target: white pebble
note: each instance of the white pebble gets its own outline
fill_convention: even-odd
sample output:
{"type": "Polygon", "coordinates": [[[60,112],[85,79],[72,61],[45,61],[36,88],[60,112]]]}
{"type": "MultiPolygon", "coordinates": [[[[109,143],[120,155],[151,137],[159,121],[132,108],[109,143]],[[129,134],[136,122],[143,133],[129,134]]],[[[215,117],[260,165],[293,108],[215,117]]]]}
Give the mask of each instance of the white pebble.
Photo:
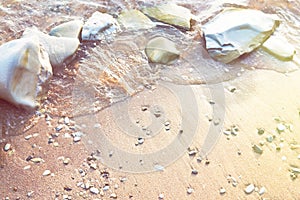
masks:
{"type": "Polygon", "coordinates": [[[106,185],[103,187],[103,191],[108,191],[110,187],[107,185],[106,185]]]}
{"type": "Polygon", "coordinates": [[[299,159],[300,159],[300,154],[296,157],[299,159]]]}
{"type": "Polygon", "coordinates": [[[249,184],[245,189],[245,193],[248,194],[250,194],[254,191],[255,187],[253,184],[249,184]]]}
{"type": "Polygon", "coordinates": [[[259,191],[259,195],[263,195],[266,191],[266,188],[265,187],[261,187],[259,191]]]}
{"type": "Polygon", "coordinates": [[[164,199],[164,194],[159,194],[159,199],[164,199]]]}
{"type": "Polygon", "coordinates": [[[6,151],[10,150],[11,146],[11,144],[7,143],[4,147],[4,151],[6,151]]]}
{"type": "Polygon", "coordinates": [[[99,194],[99,189],[94,187],[91,187],[90,190],[91,193],[95,194],[99,194]]]}
{"type": "Polygon", "coordinates": [[[287,159],[287,157],[286,156],[282,156],[281,160],[282,158],[282,161],[286,161],[287,159]]]}
{"type": "Polygon", "coordinates": [[[221,195],[226,193],[226,189],[222,187],[222,189],[221,187],[219,191],[221,195]]]}
{"type": "Polygon", "coordinates": [[[81,139],[81,137],[75,136],[73,140],[75,142],[79,142],[81,139]]]}
{"type": "Polygon", "coordinates": [[[193,189],[189,187],[187,190],[188,195],[189,194],[191,194],[195,191],[193,189]]]}
{"type": "Polygon", "coordinates": [[[286,127],[282,124],[281,123],[277,125],[277,129],[279,132],[283,132],[284,131],[286,127]]]}
{"type": "Polygon", "coordinates": [[[45,170],[42,175],[45,176],[47,176],[51,174],[51,171],[49,170],[45,170]]]}
{"type": "Polygon", "coordinates": [[[31,166],[29,165],[26,166],[22,169],[27,170],[31,168],[31,166]]]}

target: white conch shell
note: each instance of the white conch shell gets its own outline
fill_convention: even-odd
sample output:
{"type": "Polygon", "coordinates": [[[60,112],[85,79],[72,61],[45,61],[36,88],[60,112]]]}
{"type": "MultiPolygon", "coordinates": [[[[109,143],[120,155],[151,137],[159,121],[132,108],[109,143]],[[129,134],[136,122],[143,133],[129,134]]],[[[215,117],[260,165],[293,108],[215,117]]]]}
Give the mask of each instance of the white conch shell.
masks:
{"type": "Polygon", "coordinates": [[[64,61],[64,60],[73,55],[76,51],[80,43],[78,39],[76,38],[60,37],[50,36],[40,31],[39,31],[36,27],[26,28],[23,34],[23,38],[32,38],[37,37],[42,45],[46,48],[45,49],[49,55],[50,63],[54,66],[61,65],[64,61]]]}
{"type": "Polygon", "coordinates": [[[43,48],[38,41],[31,38],[22,38],[24,39],[19,39],[8,42],[0,46],[0,98],[8,101],[16,105],[20,105],[26,107],[33,108],[37,106],[36,98],[41,90],[41,85],[49,79],[52,75],[52,69],[47,52],[43,48]]]}

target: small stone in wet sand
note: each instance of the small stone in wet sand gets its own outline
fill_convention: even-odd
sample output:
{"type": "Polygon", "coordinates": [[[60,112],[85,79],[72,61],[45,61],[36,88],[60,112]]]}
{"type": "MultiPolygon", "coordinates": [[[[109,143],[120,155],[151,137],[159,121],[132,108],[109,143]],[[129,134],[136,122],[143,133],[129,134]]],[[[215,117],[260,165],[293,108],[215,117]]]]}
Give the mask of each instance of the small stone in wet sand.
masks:
{"type": "Polygon", "coordinates": [[[225,188],[221,187],[219,191],[221,195],[225,194],[226,192],[225,188]]]}
{"type": "Polygon", "coordinates": [[[91,187],[90,190],[91,193],[95,194],[99,194],[99,189],[94,187],[91,187]]]}
{"type": "Polygon", "coordinates": [[[11,149],[11,145],[12,144],[8,143],[4,146],[3,150],[4,148],[4,152],[5,150],[6,152],[11,149]]]}
{"type": "Polygon", "coordinates": [[[258,193],[260,194],[258,195],[262,195],[266,192],[266,188],[265,187],[261,187],[258,193]]]}
{"type": "Polygon", "coordinates": [[[164,194],[159,194],[159,199],[164,199],[164,194]]]}
{"type": "Polygon", "coordinates": [[[187,194],[192,194],[194,191],[194,189],[190,187],[187,189],[187,194]]]}
{"type": "Polygon", "coordinates": [[[198,174],[198,170],[194,169],[193,168],[192,173],[193,175],[197,175],[198,174]]]}
{"type": "Polygon", "coordinates": [[[246,190],[244,190],[246,194],[250,194],[254,191],[255,187],[253,184],[249,184],[245,189],[246,190]]]}
{"type": "Polygon", "coordinates": [[[51,171],[49,170],[45,170],[42,175],[45,176],[47,176],[51,174],[51,171]]]}
{"type": "Polygon", "coordinates": [[[117,199],[117,195],[114,193],[113,192],[110,196],[110,198],[117,199]]]}
{"type": "Polygon", "coordinates": [[[255,153],[262,154],[263,152],[262,148],[261,147],[257,145],[253,145],[252,148],[255,153]]]}
{"type": "Polygon", "coordinates": [[[77,136],[76,135],[73,139],[74,142],[79,142],[81,139],[81,137],[77,136]]]}

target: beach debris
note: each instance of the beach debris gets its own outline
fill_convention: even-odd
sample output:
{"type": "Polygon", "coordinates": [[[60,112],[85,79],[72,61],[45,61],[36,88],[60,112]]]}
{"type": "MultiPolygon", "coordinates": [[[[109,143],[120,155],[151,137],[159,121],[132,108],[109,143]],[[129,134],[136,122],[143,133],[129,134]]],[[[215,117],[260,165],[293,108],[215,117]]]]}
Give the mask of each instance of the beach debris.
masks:
{"type": "Polygon", "coordinates": [[[80,36],[80,33],[82,29],[83,25],[83,21],[81,20],[71,20],[73,21],[66,22],[59,25],[51,29],[51,30],[49,33],[49,35],[59,37],[63,37],[78,38],[79,40],[80,36]]]}
{"type": "Polygon", "coordinates": [[[107,40],[111,40],[116,33],[120,31],[120,28],[118,23],[116,19],[113,18],[113,16],[105,13],[102,13],[98,11],[97,11],[92,14],[92,15],[84,24],[82,30],[81,37],[83,41],[94,41],[107,40]]]}
{"type": "Polygon", "coordinates": [[[150,62],[154,63],[169,64],[173,61],[179,57],[180,53],[177,49],[175,43],[166,38],[162,37],[155,37],[148,42],[145,49],[146,54],[150,62]]]}
{"type": "Polygon", "coordinates": [[[252,51],[259,46],[273,33],[275,29],[279,24],[279,20],[276,15],[266,14],[261,11],[252,9],[232,8],[226,8],[220,13],[216,16],[210,21],[203,25],[202,30],[203,31],[206,43],[206,48],[211,57],[218,61],[225,63],[229,63],[239,57],[239,56],[252,51]]]}
{"type": "Polygon", "coordinates": [[[168,4],[162,4],[157,6],[149,7],[142,9],[142,12],[151,18],[153,18],[159,21],[172,25],[182,28],[186,30],[190,30],[191,26],[190,22],[192,18],[192,15],[190,10],[184,7],[171,3],[166,3],[168,4]]]}
{"type": "Polygon", "coordinates": [[[270,38],[265,41],[262,45],[263,48],[261,48],[275,57],[279,59],[284,61],[288,61],[292,60],[296,52],[295,48],[282,36],[275,35],[271,35],[270,38]]]}
{"type": "Polygon", "coordinates": [[[42,87],[52,75],[52,69],[47,52],[44,50],[44,46],[41,45],[37,39],[26,39],[25,38],[21,39],[13,40],[4,44],[0,46],[1,61],[0,62],[1,67],[0,70],[0,98],[5,100],[18,106],[22,106],[28,108],[34,108],[38,106],[38,95],[42,93],[42,87]]]}
{"type": "Polygon", "coordinates": [[[140,11],[135,9],[131,9],[133,10],[122,11],[118,18],[118,21],[125,29],[130,30],[149,29],[150,29],[156,26],[154,22],[153,22],[145,15],[140,11]]]}

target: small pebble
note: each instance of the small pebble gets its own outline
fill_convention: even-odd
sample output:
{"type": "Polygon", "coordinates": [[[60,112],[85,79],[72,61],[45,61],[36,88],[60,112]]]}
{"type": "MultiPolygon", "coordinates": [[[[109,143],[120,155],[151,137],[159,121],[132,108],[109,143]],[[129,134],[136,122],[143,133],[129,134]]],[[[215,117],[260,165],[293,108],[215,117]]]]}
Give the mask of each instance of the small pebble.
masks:
{"type": "Polygon", "coordinates": [[[59,125],[54,129],[57,131],[59,131],[63,129],[64,125],[61,124],[59,125]]]}
{"type": "Polygon", "coordinates": [[[12,144],[8,143],[4,146],[3,150],[4,148],[4,152],[5,150],[6,152],[11,149],[11,145],[12,144]]]}
{"type": "Polygon", "coordinates": [[[22,169],[27,170],[28,170],[32,167],[29,165],[26,166],[22,169]]]}
{"type": "Polygon", "coordinates": [[[91,193],[95,194],[99,194],[99,192],[100,192],[98,188],[92,187],[91,186],[90,191],[91,193]]]}
{"type": "Polygon", "coordinates": [[[67,117],[64,118],[64,123],[67,125],[71,124],[70,123],[70,119],[67,117]]]}
{"type": "Polygon", "coordinates": [[[228,88],[228,92],[229,90],[232,94],[233,93],[235,92],[237,88],[234,86],[229,86],[228,88]]]}
{"type": "Polygon", "coordinates": [[[113,192],[110,196],[110,198],[116,199],[117,197],[118,196],[114,193],[113,192]]]}
{"type": "Polygon", "coordinates": [[[192,172],[193,175],[197,175],[198,173],[199,172],[195,169],[193,169],[192,172]]]}
{"type": "Polygon", "coordinates": [[[261,187],[258,193],[260,194],[258,195],[262,195],[266,192],[266,188],[265,187],[261,187]]]}
{"type": "Polygon", "coordinates": [[[164,194],[160,193],[162,194],[159,194],[158,198],[160,199],[164,199],[164,194]]]}
{"type": "Polygon", "coordinates": [[[226,193],[226,189],[222,187],[221,187],[219,191],[221,195],[225,194],[226,193]]]}
{"type": "Polygon", "coordinates": [[[247,194],[251,194],[255,189],[255,186],[253,184],[249,184],[245,189],[245,193],[247,194]]]}
{"type": "Polygon", "coordinates": [[[110,185],[106,185],[103,187],[103,191],[108,191],[110,187],[108,186],[110,185]]]}
{"type": "Polygon", "coordinates": [[[32,196],[34,192],[35,191],[30,191],[27,193],[27,197],[32,197],[32,196]]]}
{"type": "Polygon", "coordinates": [[[74,142],[79,142],[81,139],[81,137],[77,136],[76,135],[73,139],[74,142]]]}
{"type": "Polygon", "coordinates": [[[263,152],[262,148],[261,147],[257,145],[253,145],[252,148],[255,153],[262,154],[263,152]]]}
{"type": "Polygon", "coordinates": [[[144,139],[142,138],[138,138],[138,144],[140,144],[140,145],[144,143],[144,139]]]}
{"type": "Polygon", "coordinates": [[[37,158],[33,158],[29,160],[34,163],[39,163],[43,161],[43,159],[38,157],[37,158]]]}
{"type": "Polygon", "coordinates": [[[95,171],[97,168],[97,164],[96,163],[92,163],[91,165],[90,163],[90,168],[94,169],[95,171]]]}
{"type": "Polygon", "coordinates": [[[297,157],[300,161],[300,153],[297,157]]]}
{"type": "Polygon", "coordinates": [[[70,161],[70,158],[66,158],[63,160],[63,164],[68,165],[70,161]]]}
{"type": "Polygon", "coordinates": [[[286,156],[282,156],[281,160],[282,158],[282,161],[286,161],[287,159],[287,157],[286,156]]]}
{"type": "Polygon", "coordinates": [[[49,170],[45,170],[42,175],[45,176],[47,176],[51,174],[51,171],[49,170]]]}
{"type": "Polygon", "coordinates": [[[188,195],[189,194],[191,194],[195,191],[193,189],[189,187],[187,190],[188,195]]]}
{"type": "Polygon", "coordinates": [[[258,134],[260,135],[264,134],[265,130],[262,128],[258,128],[257,131],[258,134]]]}
{"type": "Polygon", "coordinates": [[[33,136],[32,135],[28,135],[24,137],[26,141],[27,140],[28,140],[32,138],[33,136]]]}
{"type": "Polygon", "coordinates": [[[224,133],[224,134],[228,136],[232,133],[231,132],[230,130],[226,130],[222,132],[224,133]]]}
{"type": "Polygon", "coordinates": [[[54,142],[53,145],[54,147],[58,147],[59,146],[58,142],[54,142]]]}
{"type": "Polygon", "coordinates": [[[285,125],[284,125],[280,123],[280,124],[277,125],[277,130],[280,134],[282,132],[286,129],[285,125]]]}

